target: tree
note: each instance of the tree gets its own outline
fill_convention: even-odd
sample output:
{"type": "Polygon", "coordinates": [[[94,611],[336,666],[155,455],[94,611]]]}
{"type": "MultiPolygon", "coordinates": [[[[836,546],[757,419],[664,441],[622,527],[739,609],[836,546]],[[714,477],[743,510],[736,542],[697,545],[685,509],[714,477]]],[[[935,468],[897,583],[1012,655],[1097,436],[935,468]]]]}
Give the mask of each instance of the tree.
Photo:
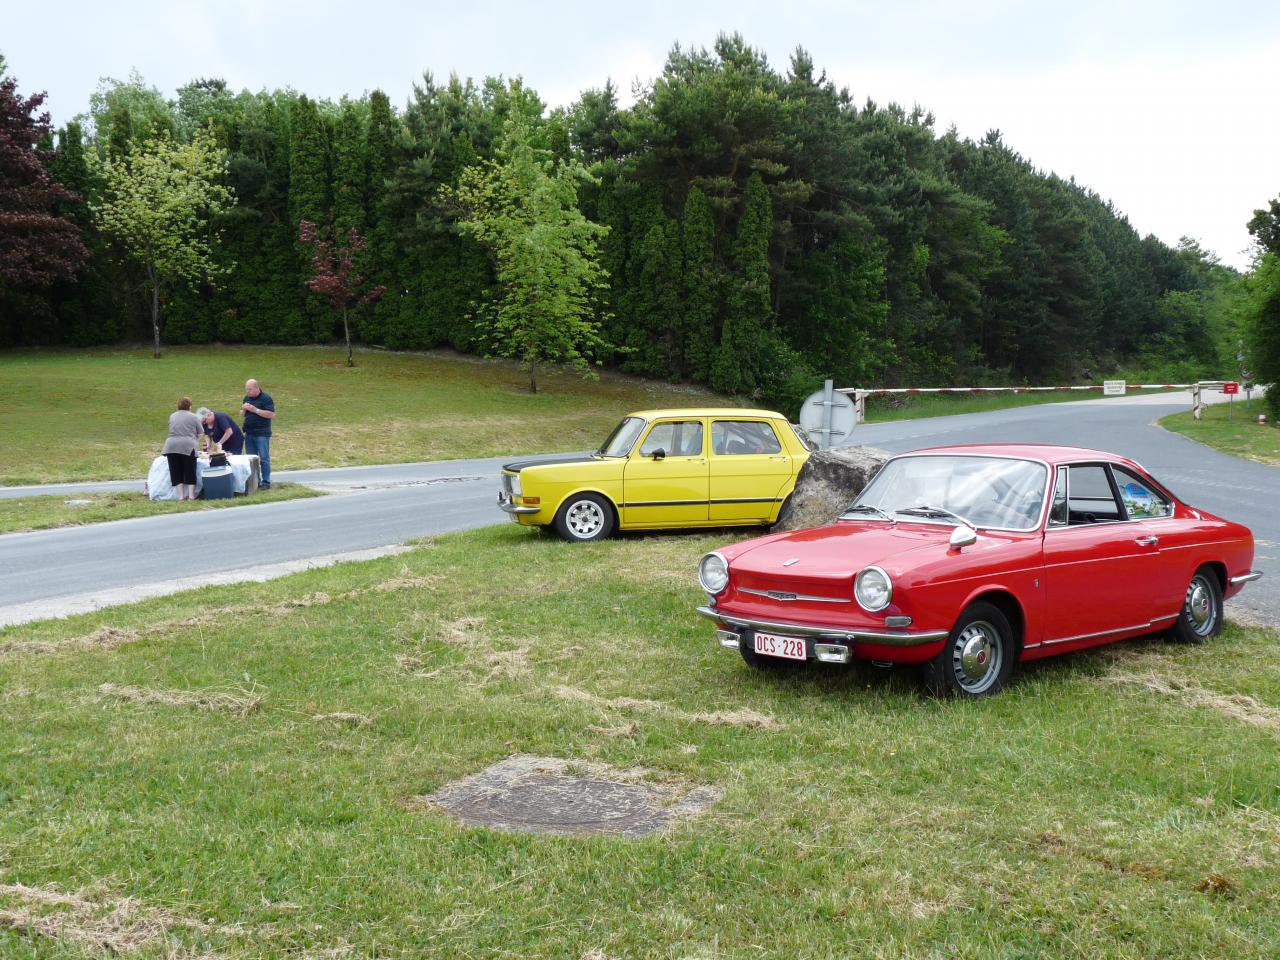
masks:
{"type": "Polygon", "coordinates": [[[588,373],[590,361],[605,347],[594,301],[608,279],[599,263],[597,244],[608,228],[589,221],[577,208],[577,185],[593,179],[577,161],[556,164],[545,150],[535,147],[529,121],[517,113],[507,123],[505,136],[494,159],[464,170],[453,196],[469,211],[460,226],[489,250],[496,264],[497,300],[481,309],[481,319],[488,344],[498,355],[519,357],[530,369],[530,393],[537,392],[536,367],[541,362],[564,363],[588,373]]]}
{"type": "Polygon", "coordinates": [[[95,212],[99,226],[117,240],[145,272],[143,286],[150,296],[155,358],[161,357],[161,299],[165,290],[177,282],[193,284],[225,271],[214,261],[213,250],[219,232],[210,226],[211,219],[227,211],[235,203],[233,194],[221,181],[227,170],[226,152],[218,147],[210,132],[199,132],[189,144],[177,144],[165,134],[123,158],[104,161],[105,197],[95,212]]]}
{"type": "Polygon", "coordinates": [[[334,229],[321,230],[305,219],[300,225],[300,243],[312,249],[312,276],[307,282],[308,289],[325,299],[341,313],[347,350],[347,365],[354,366],[348,315],[350,308],[371,304],[383,295],[386,287],[368,284],[357,268],[357,260],[366,248],[366,240],[353,226],[345,234],[334,237],[334,229]]]}
{"type": "Polygon", "coordinates": [[[344,101],[334,138],[333,161],[333,218],[335,227],[340,233],[354,230],[361,231],[366,228],[366,209],[368,180],[366,136],[363,121],[354,102],[344,101]]]}
{"type": "Polygon", "coordinates": [[[732,279],[727,309],[718,350],[711,369],[711,385],[718,390],[731,393],[749,393],[757,387],[764,372],[764,349],[771,316],[770,281],[768,251],[773,222],[769,197],[761,177],[757,173],[748,180],[742,214],[739,220],[733,251],[735,275],[732,279]]]}
{"type": "Polygon", "coordinates": [[[1253,216],[1247,224],[1247,228],[1264,253],[1280,254],[1280,198],[1270,200],[1267,208],[1255,210],[1253,216]]]}
{"type": "Polygon", "coordinates": [[[57,281],[72,278],[85,264],[89,258],[79,227],[69,215],[68,206],[80,203],[80,198],[54,179],[50,171],[51,151],[38,148],[50,135],[49,114],[36,112],[44,102],[44,93],[23,97],[18,94],[16,78],[0,78],[0,294],[46,288],[57,281]]]}
{"type": "Polygon", "coordinates": [[[1254,374],[1258,382],[1267,386],[1266,398],[1274,419],[1280,423],[1280,254],[1267,254],[1260,259],[1249,282],[1250,298],[1247,320],[1249,335],[1249,352],[1254,374]]]}

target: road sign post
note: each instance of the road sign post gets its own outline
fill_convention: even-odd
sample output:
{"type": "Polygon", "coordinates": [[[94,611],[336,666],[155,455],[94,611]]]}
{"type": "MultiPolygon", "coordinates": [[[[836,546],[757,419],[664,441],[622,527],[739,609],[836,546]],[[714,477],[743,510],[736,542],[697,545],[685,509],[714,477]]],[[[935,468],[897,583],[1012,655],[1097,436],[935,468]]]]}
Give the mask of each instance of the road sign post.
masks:
{"type": "Polygon", "coordinates": [[[1240,387],[1239,382],[1225,382],[1222,388],[1223,392],[1228,398],[1228,421],[1232,420],[1232,407],[1234,396],[1238,394],[1240,387]]]}

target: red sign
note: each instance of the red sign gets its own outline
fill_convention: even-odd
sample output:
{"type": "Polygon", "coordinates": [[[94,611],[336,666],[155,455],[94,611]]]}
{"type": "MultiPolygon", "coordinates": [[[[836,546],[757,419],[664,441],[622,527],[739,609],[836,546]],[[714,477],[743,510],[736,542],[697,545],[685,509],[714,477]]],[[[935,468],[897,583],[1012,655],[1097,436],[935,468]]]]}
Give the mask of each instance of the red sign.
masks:
{"type": "Polygon", "coordinates": [[[1239,393],[1240,385],[1238,382],[1224,382],[1222,391],[1224,395],[1234,395],[1239,393]]]}

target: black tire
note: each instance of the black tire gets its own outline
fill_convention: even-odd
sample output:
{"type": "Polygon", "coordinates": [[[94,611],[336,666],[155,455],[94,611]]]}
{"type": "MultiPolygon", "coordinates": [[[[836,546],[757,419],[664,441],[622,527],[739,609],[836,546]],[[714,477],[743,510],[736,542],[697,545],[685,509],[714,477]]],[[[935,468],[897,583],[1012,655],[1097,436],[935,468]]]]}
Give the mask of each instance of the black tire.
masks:
{"type": "Polygon", "coordinates": [[[764,525],[772,529],[779,524],[783,522],[791,505],[793,495],[789,494],[784,500],[775,519],[772,524],[764,525]]]}
{"type": "Polygon", "coordinates": [[[1012,672],[1015,656],[1015,648],[1012,629],[1007,618],[1001,610],[991,604],[979,601],[970,605],[959,618],[938,655],[922,665],[922,677],[928,692],[941,697],[978,697],[994,695],[1005,687],[1012,672]]]}
{"type": "Polygon", "coordinates": [[[1198,569],[1189,582],[1182,607],[1170,633],[1172,639],[1181,643],[1200,644],[1220,633],[1223,622],[1223,600],[1221,584],[1215,572],[1206,566],[1198,569]]]}
{"type": "Polygon", "coordinates": [[[556,516],[554,523],[557,533],[566,541],[578,543],[590,542],[606,538],[612,534],[615,525],[613,507],[605,498],[595,494],[584,493],[572,495],[562,505],[556,516]]]}

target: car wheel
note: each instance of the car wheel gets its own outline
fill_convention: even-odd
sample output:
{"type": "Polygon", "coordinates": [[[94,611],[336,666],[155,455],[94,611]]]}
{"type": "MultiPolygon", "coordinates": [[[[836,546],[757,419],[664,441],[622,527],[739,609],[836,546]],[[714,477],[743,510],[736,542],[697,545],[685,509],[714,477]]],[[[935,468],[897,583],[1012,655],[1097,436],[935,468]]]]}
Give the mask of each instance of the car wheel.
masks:
{"type": "Polygon", "coordinates": [[[978,602],[969,606],[960,617],[938,655],[923,665],[923,679],[930,692],[938,696],[979,697],[995,694],[1005,686],[1012,672],[1014,657],[1013,631],[1006,616],[996,607],[988,603],[978,602]]]}
{"type": "Polygon", "coordinates": [[[1222,590],[1216,575],[1210,568],[1202,567],[1192,577],[1184,597],[1184,604],[1171,631],[1172,637],[1179,642],[1199,644],[1219,633],[1223,622],[1223,603],[1222,590]]]}
{"type": "Polygon", "coordinates": [[[793,495],[788,495],[784,500],[773,523],[765,525],[774,528],[785,519],[788,511],[792,503],[793,495]]]}
{"type": "Polygon", "coordinates": [[[555,521],[556,530],[563,539],[572,542],[588,542],[608,537],[613,532],[614,518],[612,507],[603,497],[593,494],[578,494],[567,499],[557,514],[555,521]]]}

